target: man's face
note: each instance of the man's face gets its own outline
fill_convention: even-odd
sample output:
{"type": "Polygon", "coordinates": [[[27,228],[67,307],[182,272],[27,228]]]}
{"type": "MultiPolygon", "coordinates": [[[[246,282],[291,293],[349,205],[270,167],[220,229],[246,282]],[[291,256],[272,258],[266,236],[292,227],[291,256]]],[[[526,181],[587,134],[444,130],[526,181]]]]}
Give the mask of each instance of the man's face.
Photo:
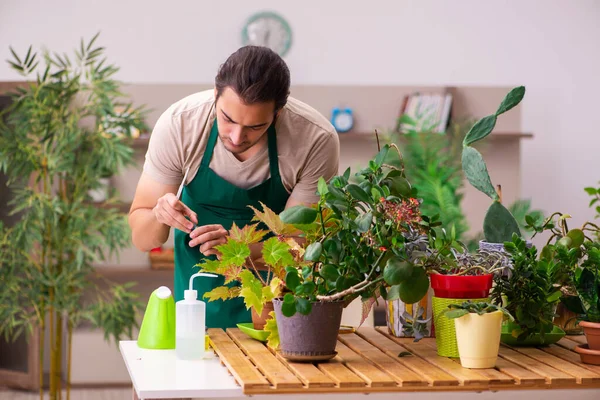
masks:
{"type": "Polygon", "coordinates": [[[274,106],[274,102],[251,104],[252,105],[245,104],[235,91],[228,87],[223,90],[216,103],[216,109],[219,132],[219,136],[227,150],[236,155],[241,155],[261,140],[275,117],[274,106]]]}

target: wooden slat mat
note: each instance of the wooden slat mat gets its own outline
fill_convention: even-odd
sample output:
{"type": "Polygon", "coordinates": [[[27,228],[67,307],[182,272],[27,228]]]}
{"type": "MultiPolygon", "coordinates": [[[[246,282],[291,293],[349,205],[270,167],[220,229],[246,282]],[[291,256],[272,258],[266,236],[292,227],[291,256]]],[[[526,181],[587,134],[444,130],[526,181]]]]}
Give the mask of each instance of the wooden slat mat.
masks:
{"type": "Polygon", "coordinates": [[[330,361],[315,364],[289,362],[263,344],[250,338],[237,329],[229,329],[225,332],[219,329],[210,329],[211,346],[246,394],[299,393],[350,393],[421,391],[465,391],[498,390],[570,388],[600,388],[600,367],[582,364],[573,349],[582,339],[578,337],[565,338],[556,345],[539,348],[526,348],[502,346],[496,367],[489,369],[466,369],[461,367],[460,360],[437,356],[435,339],[426,338],[417,343],[411,338],[397,338],[389,335],[387,328],[361,328],[354,334],[339,335],[337,349],[338,355],[330,361]]]}

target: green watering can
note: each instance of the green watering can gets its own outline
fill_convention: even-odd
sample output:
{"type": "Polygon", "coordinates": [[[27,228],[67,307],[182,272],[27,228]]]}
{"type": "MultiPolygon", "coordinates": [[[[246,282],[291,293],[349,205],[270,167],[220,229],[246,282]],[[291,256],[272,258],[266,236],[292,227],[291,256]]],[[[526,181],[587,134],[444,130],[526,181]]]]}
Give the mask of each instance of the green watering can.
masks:
{"type": "Polygon", "coordinates": [[[137,344],[139,348],[148,349],[175,349],[175,329],[176,325],[175,304],[170,288],[162,285],[151,293],[138,336],[137,344]]]}

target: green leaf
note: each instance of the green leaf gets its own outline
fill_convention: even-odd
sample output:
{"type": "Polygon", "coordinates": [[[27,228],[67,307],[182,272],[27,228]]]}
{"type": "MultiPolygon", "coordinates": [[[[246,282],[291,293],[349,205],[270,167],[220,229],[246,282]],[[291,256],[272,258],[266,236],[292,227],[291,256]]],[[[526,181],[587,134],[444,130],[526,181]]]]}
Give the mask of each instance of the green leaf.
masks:
{"type": "Polygon", "coordinates": [[[587,187],[583,189],[590,195],[595,195],[599,192],[598,191],[596,188],[592,187],[587,187]]]}
{"type": "Polygon", "coordinates": [[[291,247],[286,242],[282,242],[276,237],[272,237],[264,242],[262,251],[262,255],[264,260],[268,265],[280,267],[290,266],[295,264],[295,260],[289,251],[291,247]]]}
{"type": "Polygon", "coordinates": [[[424,269],[422,268],[414,268],[410,278],[398,285],[399,287],[399,296],[402,301],[407,304],[413,304],[418,302],[426,295],[429,288],[429,279],[424,269]]]}
{"type": "Polygon", "coordinates": [[[222,266],[234,265],[239,266],[245,264],[247,258],[250,256],[251,252],[249,246],[241,242],[236,241],[228,238],[227,244],[216,246],[217,250],[221,251],[221,262],[222,266]]]}
{"type": "Polygon", "coordinates": [[[445,316],[450,319],[452,319],[459,318],[468,314],[470,313],[467,310],[463,309],[454,309],[445,312],[445,316]]]}
{"type": "Polygon", "coordinates": [[[409,279],[412,275],[414,269],[413,264],[405,261],[397,257],[393,257],[388,260],[384,269],[383,275],[385,282],[389,285],[398,285],[403,282],[409,279]]]}
{"type": "Polygon", "coordinates": [[[289,271],[286,273],[285,280],[286,287],[290,290],[294,291],[301,283],[298,273],[299,272],[295,270],[293,271],[289,271]]]}
{"type": "Polygon", "coordinates": [[[373,220],[373,215],[371,211],[369,211],[369,212],[361,214],[356,218],[355,222],[357,225],[357,230],[362,233],[368,232],[370,228],[373,220]]]}
{"type": "Polygon", "coordinates": [[[269,316],[272,318],[267,319],[264,327],[264,331],[269,332],[267,339],[267,345],[271,348],[275,350],[280,346],[280,340],[274,311],[270,311],[269,316]]]}
{"type": "Polygon", "coordinates": [[[330,264],[326,264],[321,267],[319,273],[325,280],[329,281],[333,281],[335,282],[340,275],[339,274],[338,270],[335,265],[330,264]]]}
{"type": "Polygon", "coordinates": [[[556,291],[547,297],[547,302],[552,303],[556,302],[557,301],[560,299],[562,294],[561,291],[556,291]]]}
{"type": "Polygon", "coordinates": [[[244,302],[247,309],[254,308],[259,315],[262,313],[263,305],[263,300],[262,302],[263,294],[263,287],[261,281],[255,277],[253,273],[248,270],[245,270],[240,273],[240,277],[242,281],[242,288],[240,294],[240,296],[244,298],[244,302]]]}
{"type": "Polygon", "coordinates": [[[207,300],[209,301],[222,300],[227,300],[233,297],[228,287],[224,286],[220,286],[208,292],[204,293],[203,298],[209,299],[207,300]]]}
{"type": "Polygon", "coordinates": [[[309,315],[312,309],[312,303],[308,300],[304,298],[297,298],[296,301],[297,299],[296,307],[297,311],[304,315],[309,315]]]}
{"type": "Polygon", "coordinates": [[[412,188],[410,184],[407,179],[401,176],[392,176],[394,177],[389,177],[384,180],[383,183],[387,184],[390,189],[392,195],[400,197],[410,197],[411,195],[412,188]]]}
{"type": "Polygon", "coordinates": [[[486,241],[493,243],[499,243],[510,242],[512,239],[513,233],[518,235],[520,238],[521,234],[518,224],[512,215],[502,204],[497,201],[494,201],[488,210],[484,219],[484,234],[486,241]]]}
{"type": "Polygon", "coordinates": [[[381,167],[385,161],[386,158],[389,151],[390,147],[389,145],[385,145],[379,152],[376,156],[374,162],[375,160],[375,164],[379,167],[381,167]]]}
{"type": "Polygon", "coordinates": [[[481,154],[476,149],[467,146],[463,148],[462,157],[462,165],[464,173],[468,180],[474,187],[490,197],[491,199],[496,200],[499,198],[497,193],[492,183],[485,163],[481,154]]]}
{"type": "Polygon", "coordinates": [[[281,211],[280,217],[283,222],[287,224],[301,224],[299,225],[309,224],[315,221],[317,217],[318,213],[316,209],[307,207],[302,205],[298,205],[285,209],[282,213],[281,211]]]}
{"type": "Polygon", "coordinates": [[[284,296],[284,300],[283,298],[284,303],[291,304],[293,304],[295,301],[295,297],[290,293],[286,293],[284,296]]]}
{"type": "Polygon", "coordinates": [[[314,261],[314,262],[318,261],[322,253],[323,247],[321,243],[322,242],[313,242],[308,246],[304,255],[304,259],[307,261],[314,261]]]}
{"type": "Polygon", "coordinates": [[[504,99],[496,112],[496,115],[499,115],[508,111],[520,103],[523,98],[525,94],[525,86],[520,86],[515,88],[514,88],[508,93],[504,99]]]}
{"type": "Polygon", "coordinates": [[[585,236],[583,231],[579,229],[572,229],[567,233],[567,237],[571,238],[572,242],[570,248],[576,248],[580,247],[583,243],[585,239],[585,236]]]}
{"type": "Polygon", "coordinates": [[[321,196],[325,195],[329,192],[327,183],[323,177],[320,177],[318,181],[318,192],[321,196]]]}
{"type": "Polygon", "coordinates": [[[494,115],[489,115],[477,121],[469,131],[465,137],[463,141],[463,146],[467,147],[479,140],[480,140],[488,136],[492,131],[495,126],[497,117],[494,115]]]}
{"type": "Polygon", "coordinates": [[[346,189],[353,198],[359,201],[361,201],[367,203],[371,203],[372,201],[371,197],[359,186],[354,184],[349,184],[346,189]]]}
{"type": "Polygon", "coordinates": [[[396,300],[400,298],[400,285],[394,285],[390,287],[387,293],[387,301],[391,301],[396,300]]]}
{"type": "Polygon", "coordinates": [[[296,301],[294,301],[290,303],[285,301],[282,305],[282,314],[287,317],[292,317],[296,312],[296,301]]]}

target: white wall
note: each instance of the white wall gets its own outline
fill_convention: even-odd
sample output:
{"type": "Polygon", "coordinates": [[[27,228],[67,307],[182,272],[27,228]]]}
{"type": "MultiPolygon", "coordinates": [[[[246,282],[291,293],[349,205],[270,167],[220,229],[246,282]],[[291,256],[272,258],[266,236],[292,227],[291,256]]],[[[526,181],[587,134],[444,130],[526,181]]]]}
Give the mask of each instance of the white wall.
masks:
{"type": "MultiPolygon", "coordinates": [[[[22,54],[29,44],[49,46],[52,50],[70,51],[82,36],[89,38],[100,29],[100,43],[107,47],[110,60],[121,66],[120,80],[135,83],[200,83],[211,82],[220,63],[240,45],[240,30],[246,18],[256,11],[268,9],[280,12],[290,23],[294,33],[294,42],[287,58],[295,84],[503,85],[527,85],[527,92],[523,108],[523,128],[537,136],[523,145],[523,196],[533,198],[534,205],[548,211],[561,210],[573,214],[576,222],[593,216],[582,188],[600,181],[600,137],[598,131],[600,124],[600,22],[600,1],[589,0],[453,1],[319,1],[311,0],[293,1],[150,1],[0,0],[0,59],[8,59],[10,44],[22,54]]],[[[19,79],[4,63],[0,63],[0,80],[19,79]]]]}

